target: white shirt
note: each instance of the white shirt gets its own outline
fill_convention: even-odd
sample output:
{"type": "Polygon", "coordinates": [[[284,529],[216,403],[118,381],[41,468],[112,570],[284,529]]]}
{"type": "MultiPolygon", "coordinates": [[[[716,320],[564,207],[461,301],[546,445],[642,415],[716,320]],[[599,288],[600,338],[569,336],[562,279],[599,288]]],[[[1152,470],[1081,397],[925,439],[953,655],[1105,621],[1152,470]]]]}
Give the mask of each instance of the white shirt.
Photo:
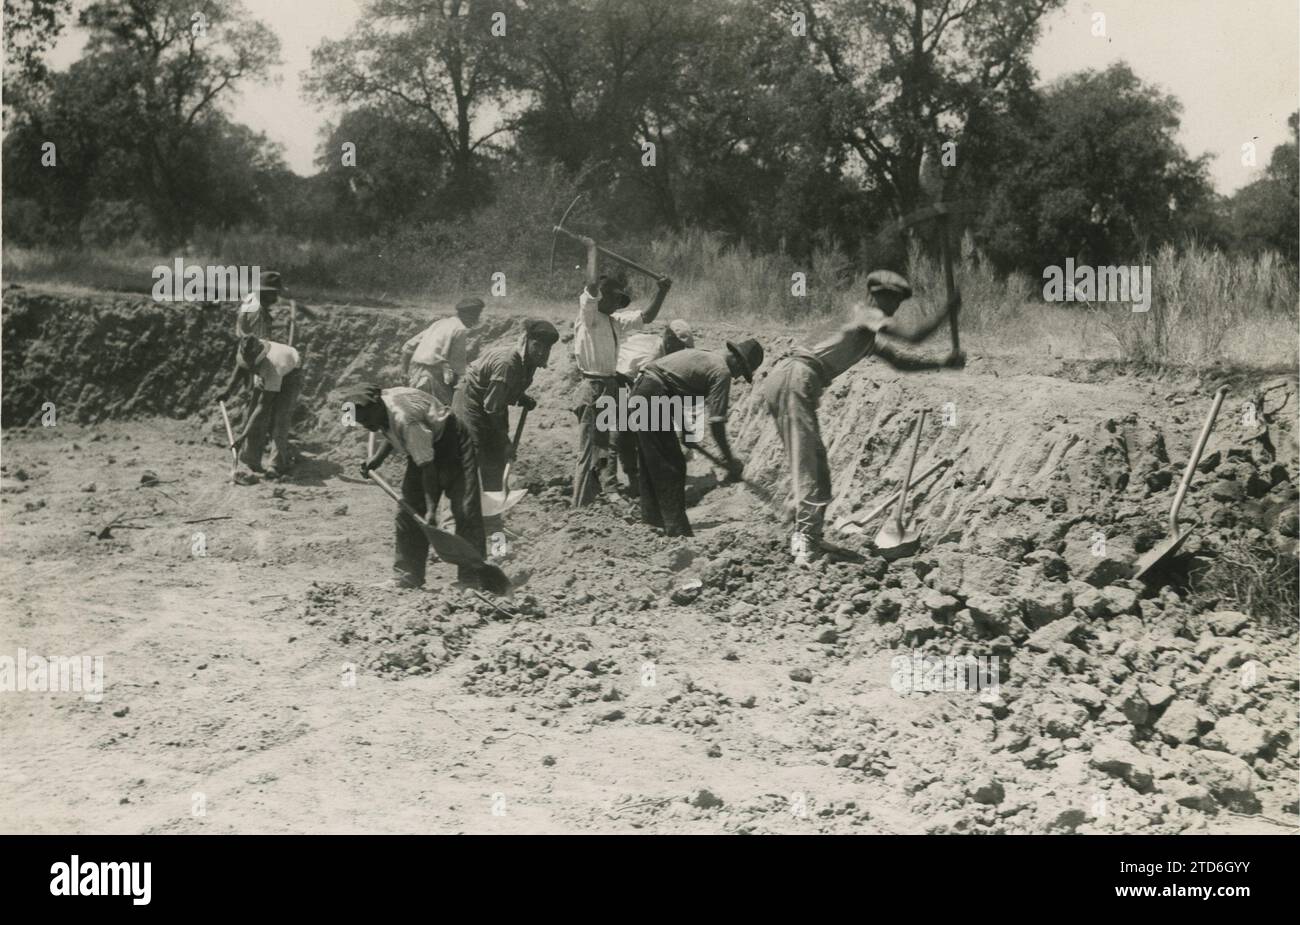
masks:
{"type": "Polygon", "coordinates": [[[434,443],[441,437],[450,413],[449,409],[433,396],[420,390],[406,387],[383,389],[381,397],[387,409],[389,422],[385,435],[394,448],[405,454],[418,465],[425,465],[434,459],[434,443]]]}
{"type": "Polygon", "coordinates": [[[635,309],[627,309],[607,316],[598,311],[598,297],[593,296],[584,288],[579,298],[579,311],[575,321],[574,338],[574,352],[578,368],[584,374],[602,376],[614,376],[617,366],[620,340],[641,330],[643,326],[642,313],[635,309]]]}
{"type": "Polygon", "coordinates": [[[617,372],[634,380],[645,366],[663,357],[663,336],[645,332],[630,335],[620,342],[617,365],[617,372]]]}
{"type": "Polygon", "coordinates": [[[300,353],[294,348],[287,345],[271,341],[263,341],[267,349],[265,357],[256,365],[255,372],[259,387],[270,392],[277,392],[281,390],[283,377],[300,366],[300,353]]]}
{"type": "Polygon", "coordinates": [[[468,329],[457,315],[440,320],[406,342],[402,350],[412,352],[411,362],[437,368],[450,370],[455,379],[463,378],[467,365],[467,341],[468,329]]]}

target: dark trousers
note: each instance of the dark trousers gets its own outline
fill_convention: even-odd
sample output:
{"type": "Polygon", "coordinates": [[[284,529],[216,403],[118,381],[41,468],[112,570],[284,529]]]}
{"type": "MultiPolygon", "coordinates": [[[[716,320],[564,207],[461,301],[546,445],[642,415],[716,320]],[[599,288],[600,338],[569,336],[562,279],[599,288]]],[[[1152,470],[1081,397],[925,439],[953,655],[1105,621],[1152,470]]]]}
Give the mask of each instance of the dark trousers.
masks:
{"type": "MultiPolygon", "coordinates": [[[[434,445],[434,460],[423,466],[416,465],[409,457],[401,488],[403,498],[417,511],[422,511],[427,522],[436,526],[438,501],[444,496],[448,499],[455,524],[455,534],[470,542],[482,555],[486,552],[477,466],[473,443],[468,428],[458,425],[454,415],[448,418],[442,435],[434,445]]],[[[403,585],[418,587],[424,584],[430,544],[423,530],[404,509],[399,508],[395,522],[396,530],[394,576],[403,585]]],[[[474,586],[478,580],[478,569],[462,566],[458,570],[458,579],[474,586]]]]}
{"type": "Polygon", "coordinates": [[[508,413],[504,411],[495,416],[488,413],[479,405],[471,405],[464,388],[456,389],[452,405],[455,418],[470,434],[475,451],[482,491],[498,491],[502,489],[502,481],[510,447],[508,432],[508,413]]]}
{"type": "Polygon", "coordinates": [[[279,393],[257,388],[250,402],[251,417],[239,460],[254,471],[262,471],[262,455],[269,435],[271,445],[269,467],[272,472],[282,473],[288,470],[293,462],[289,441],[292,419],[302,387],[302,374],[300,369],[294,369],[283,377],[279,393]]]}
{"type": "MultiPolygon", "coordinates": [[[[464,388],[456,389],[453,405],[454,415],[462,427],[469,433],[476,457],[481,491],[502,491],[504,471],[507,464],[510,444],[507,434],[508,426],[508,413],[504,411],[496,415],[489,414],[478,403],[471,403],[464,388]]],[[[485,534],[491,536],[504,530],[504,518],[500,515],[483,518],[485,534]]]]}
{"type": "Polygon", "coordinates": [[[628,481],[628,492],[633,498],[639,495],[639,467],[638,460],[639,452],[637,434],[631,431],[619,431],[615,436],[615,444],[619,462],[628,481]]]}
{"type": "MultiPolygon", "coordinates": [[[[639,490],[641,511],[644,522],[650,525],[663,528],[667,536],[692,536],[693,532],[687,517],[685,495],[686,473],[686,461],[676,432],[643,430],[636,433],[639,453],[639,490]]],[[[648,400],[655,396],[672,394],[657,377],[650,374],[642,374],[633,394],[648,400]]]]}
{"type": "Polygon", "coordinates": [[[572,503],[574,507],[582,507],[592,503],[602,489],[598,468],[610,446],[610,434],[596,427],[598,412],[596,401],[604,395],[617,396],[618,383],[614,377],[596,379],[584,378],[575,396],[573,411],[579,422],[579,456],[575,470],[572,503]]]}

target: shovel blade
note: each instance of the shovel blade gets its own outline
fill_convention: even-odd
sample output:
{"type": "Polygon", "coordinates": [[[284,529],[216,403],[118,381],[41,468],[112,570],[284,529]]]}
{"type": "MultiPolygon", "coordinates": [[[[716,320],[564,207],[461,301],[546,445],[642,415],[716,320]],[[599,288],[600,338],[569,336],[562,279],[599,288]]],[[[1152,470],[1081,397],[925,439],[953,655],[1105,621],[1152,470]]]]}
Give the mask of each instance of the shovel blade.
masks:
{"type": "Polygon", "coordinates": [[[1180,534],[1166,538],[1146,553],[1141,556],[1134,568],[1133,577],[1139,579],[1144,577],[1153,569],[1179,549],[1192,532],[1190,528],[1180,534]]]}
{"type": "Polygon", "coordinates": [[[482,491],[481,496],[482,515],[488,517],[502,515],[518,504],[528,493],[528,489],[516,489],[508,492],[498,491],[482,491]]]}
{"type": "Polygon", "coordinates": [[[905,528],[900,532],[895,522],[887,522],[877,534],[873,543],[876,552],[884,558],[890,560],[901,558],[914,554],[919,548],[920,542],[919,534],[915,529],[905,528]]]}

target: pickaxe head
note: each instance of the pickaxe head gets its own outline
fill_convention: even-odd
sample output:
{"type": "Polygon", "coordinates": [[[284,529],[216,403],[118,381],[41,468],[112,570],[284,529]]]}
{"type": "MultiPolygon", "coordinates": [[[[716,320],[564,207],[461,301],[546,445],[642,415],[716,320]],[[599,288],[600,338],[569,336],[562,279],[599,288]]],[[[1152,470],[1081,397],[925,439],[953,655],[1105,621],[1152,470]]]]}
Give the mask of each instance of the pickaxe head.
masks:
{"type": "Polygon", "coordinates": [[[973,199],[959,199],[945,202],[938,202],[918,209],[884,227],[880,232],[881,236],[897,234],[911,227],[931,221],[946,221],[953,216],[963,216],[977,213],[978,203],[973,199]]]}
{"type": "Polygon", "coordinates": [[[553,275],[557,240],[560,232],[563,228],[565,222],[582,197],[580,192],[574,199],[565,211],[557,224],[553,227],[553,234],[549,265],[549,272],[553,275]]]}

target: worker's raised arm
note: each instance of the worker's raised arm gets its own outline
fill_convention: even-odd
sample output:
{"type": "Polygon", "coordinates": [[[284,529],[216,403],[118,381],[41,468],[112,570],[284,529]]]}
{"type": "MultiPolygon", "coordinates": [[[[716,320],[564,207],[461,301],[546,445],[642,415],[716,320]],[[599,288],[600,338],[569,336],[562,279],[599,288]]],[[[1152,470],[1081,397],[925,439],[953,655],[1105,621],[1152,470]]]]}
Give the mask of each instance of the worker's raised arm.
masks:
{"type": "Polygon", "coordinates": [[[960,309],[961,299],[959,293],[954,293],[943,310],[921,318],[902,319],[897,316],[890,317],[879,326],[879,332],[912,343],[918,343],[926,339],[940,326],[946,322],[950,314],[956,314],[960,309]]]}
{"type": "Polygon", "coordinates": [[[599,254],[596,243],[592,238],[584,236],[580,238],[587,250],[586,284],[588,292],[593,296],[599,295],[598,291],[599,269],[599,254]]]}
{"type": "Polygon", "coordinates": [[[650,323],[654,321],[661,308],[672,283],[671,278],[665,277],[658,280],[656,293],[651,303],[642,313],[643,323],[650,323]]]}

